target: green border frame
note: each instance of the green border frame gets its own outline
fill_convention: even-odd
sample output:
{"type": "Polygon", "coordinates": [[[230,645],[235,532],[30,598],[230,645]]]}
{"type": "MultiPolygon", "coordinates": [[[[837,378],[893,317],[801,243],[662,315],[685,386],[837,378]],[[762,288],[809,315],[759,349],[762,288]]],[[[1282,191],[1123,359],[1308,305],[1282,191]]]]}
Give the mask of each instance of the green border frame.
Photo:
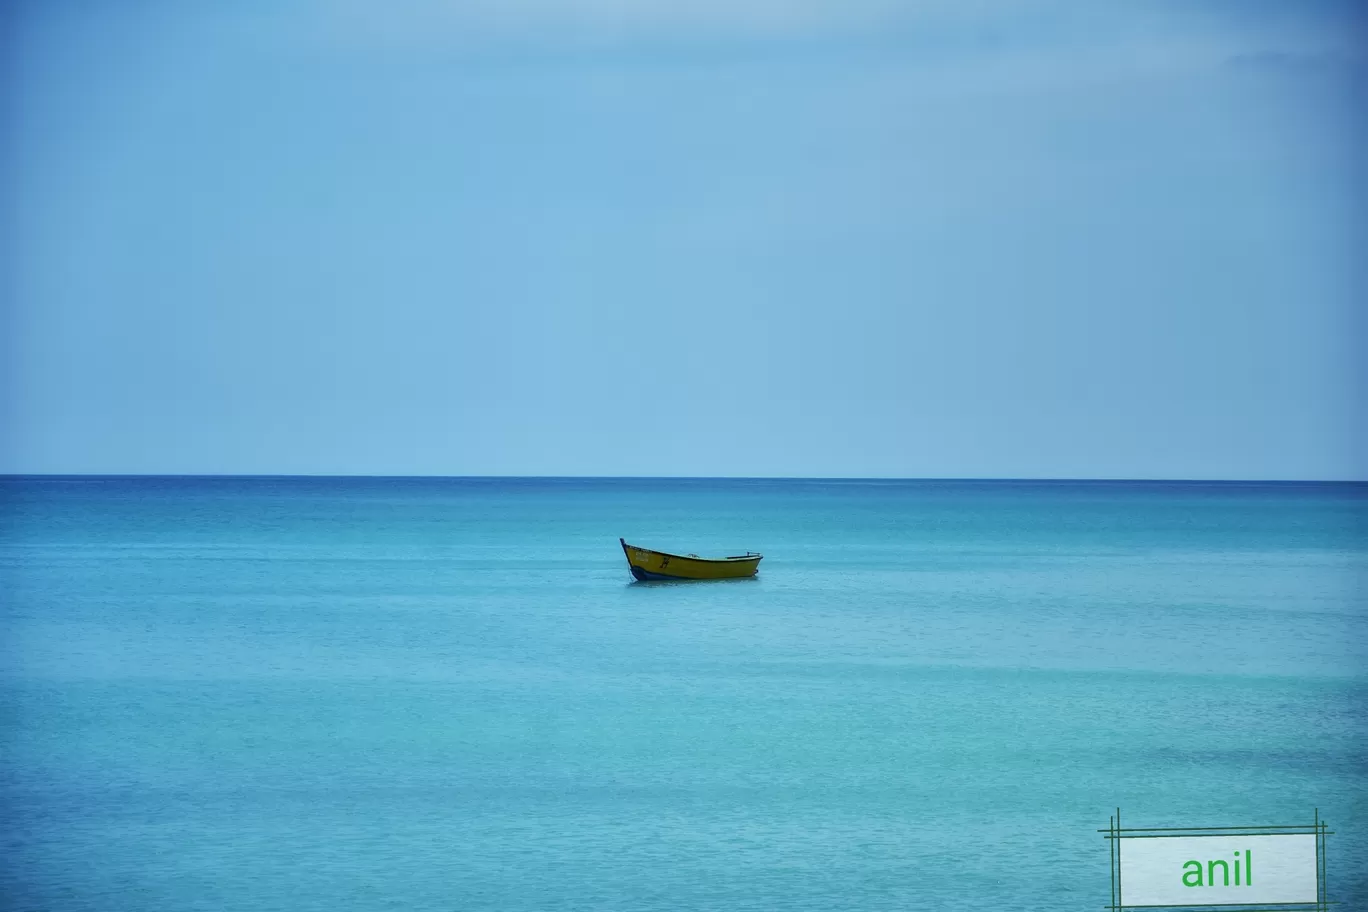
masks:
{"type": "Polygon", "coordinates": [[[1118,807],[1105,829],[1098,830],[1109,842],[1111,889],[1108,906],[1102,907],[1110,912],[1125,912],[1129,910],[1162,910],[1166,912],[1203,912],[1207,910],[1224,910],[1228,912],[1328,912],[1329,907],[1339,903],[1327,899],[1325,837],[1334,833],[1320,817],[1318,808],[1314,810],[1312,823],[1305,825],[1282,825],[1227,827],[1164,827],[1122,828],[1120,811],[1118,807]],[[1271,904],[1196,904],[1174,905],[1123,905],[1121,874],[1121,841],[1125,839],[1216,835],[1312,835],[1316,836],[1317,896],[1316,902],[1271,904]]]}

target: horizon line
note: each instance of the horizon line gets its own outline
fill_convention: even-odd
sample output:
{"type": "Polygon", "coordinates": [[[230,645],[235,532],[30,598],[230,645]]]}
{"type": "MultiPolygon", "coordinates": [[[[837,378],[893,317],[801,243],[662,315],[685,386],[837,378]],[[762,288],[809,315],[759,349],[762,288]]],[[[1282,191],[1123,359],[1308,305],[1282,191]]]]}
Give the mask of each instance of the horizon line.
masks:
{"type": "Polygon", "coordinates": [[[1368,484],[1368,478],[1350,479],[1123,477],[1016,476],[810,476],[786,475],[773,476],[743,475],[732,476],[710,475],[495,475],[473,474],[436,475],[424,474],[236,473],[0,473],[0,479],[294,479],[338,480],[343,479],[403,480],[536,480],[559,481],[630,480],[653,481],[709,481],[924,482],[1087,483],[1104,484],[1256,484],[1323,485],[1368,484]]]}

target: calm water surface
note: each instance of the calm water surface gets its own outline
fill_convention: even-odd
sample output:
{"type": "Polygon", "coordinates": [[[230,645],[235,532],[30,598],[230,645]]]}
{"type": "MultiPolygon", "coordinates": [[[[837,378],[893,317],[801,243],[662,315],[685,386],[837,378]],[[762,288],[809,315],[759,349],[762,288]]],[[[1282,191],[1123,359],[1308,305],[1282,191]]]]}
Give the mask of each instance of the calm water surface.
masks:
{"type": "Polygon", "coordinates": [[[714,910],[1099,909],[1109,897],[1107,845],[1097,832],[1117,805],[1133,826],[1301,823],[1318,807],[1336,832],[1328,844],[1331,898],[1368,909],[1368,485],[461,479],[0,478],[0,811],[5,819],[0,908],[32,910],[714,910]],[[755,581],[634,584],[616,538],[666,550],[767,554],[755,581]]]}

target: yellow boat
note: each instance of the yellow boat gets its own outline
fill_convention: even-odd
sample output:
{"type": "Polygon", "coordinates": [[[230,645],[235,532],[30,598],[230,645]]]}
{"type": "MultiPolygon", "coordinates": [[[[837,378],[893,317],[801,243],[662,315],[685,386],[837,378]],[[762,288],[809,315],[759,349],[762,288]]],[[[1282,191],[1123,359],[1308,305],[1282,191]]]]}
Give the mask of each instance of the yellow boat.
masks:
{"type": "Polygon", "coordinates": [[[746,578],[756,575],[762,555],[751,552],[742,555],[719,558],[702,558],[696,555],[677,555],[645,549],[630,545],[620,538],[620,543],[626,555],[632,575],[638,580],[704,580],[746,578]]]}

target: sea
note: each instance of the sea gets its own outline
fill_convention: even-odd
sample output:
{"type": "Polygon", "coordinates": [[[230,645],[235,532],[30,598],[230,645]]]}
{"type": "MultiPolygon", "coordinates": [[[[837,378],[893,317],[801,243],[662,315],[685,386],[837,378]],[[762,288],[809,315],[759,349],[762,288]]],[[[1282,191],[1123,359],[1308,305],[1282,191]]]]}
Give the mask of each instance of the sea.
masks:
{"type": "Polygon", "coordinates": [[[1101,910],[1112,900],[1108,821],[1135,828],[1327,824],[1326,893],[1343,910],[1368,909],[1368,484],[697,479],[198,477],[3,477],[0,488],[0,909],[51,912],[146,910],[461,910],[503,912],[682,910],[1101,910]],[[703,554],[764,553],[757,578],[739,581],[635,583],[618,538],[649,548],[703,554]]]}

